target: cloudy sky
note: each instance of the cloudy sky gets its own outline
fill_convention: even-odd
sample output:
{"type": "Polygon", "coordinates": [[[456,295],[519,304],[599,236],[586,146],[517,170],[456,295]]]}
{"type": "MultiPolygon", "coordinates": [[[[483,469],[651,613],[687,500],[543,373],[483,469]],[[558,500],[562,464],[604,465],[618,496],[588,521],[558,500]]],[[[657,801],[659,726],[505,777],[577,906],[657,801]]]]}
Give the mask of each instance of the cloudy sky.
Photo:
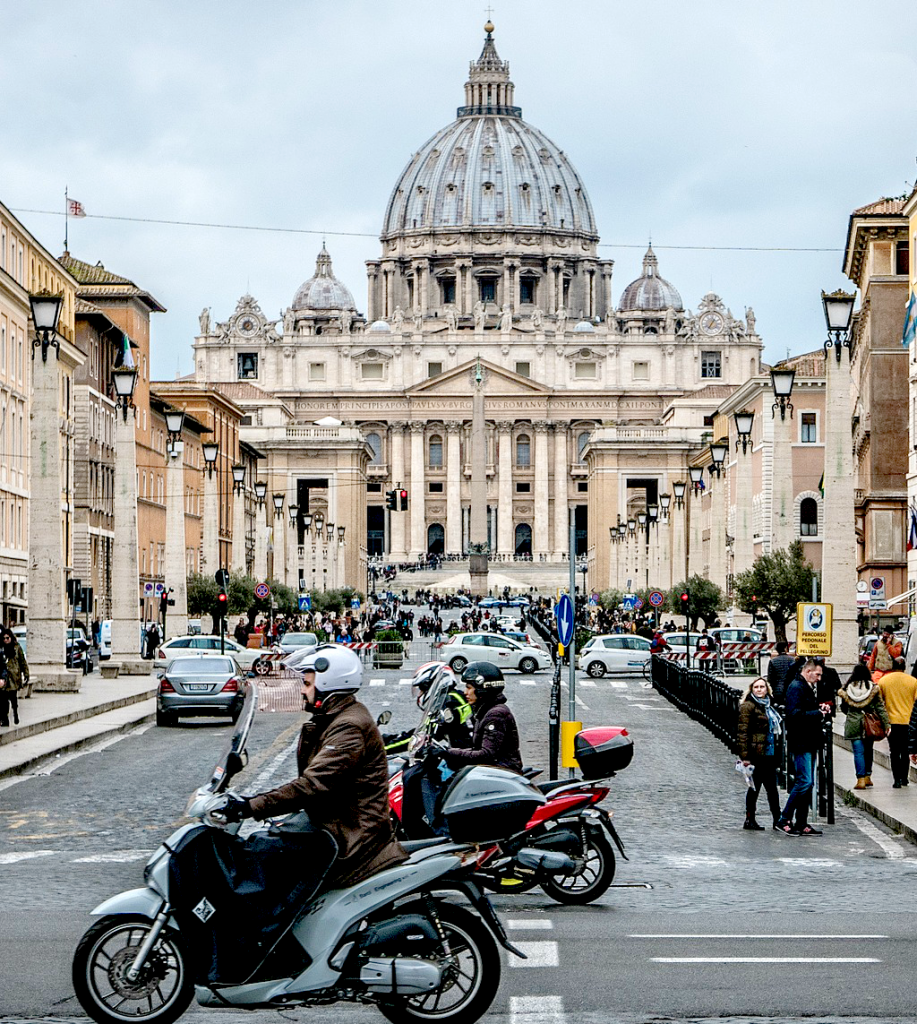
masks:
{"type": "MultiPolygon", "coordinates": [[[[70,252],[132,278],[169,309],[154,319],[154,377],[167,378],[192,370],[191,347],[202,306],[224,320],[247,290],[276,317],[311,273],[324,230],[336,269],[365,311],[365,261],[380,254],[377,238],[389,193],[412,152],[456,115],[469,62],[480,54],[487,0],[334,0],[80,0],[44,0],[0,8],[2,119],[0,126],[0,198],[53,253],[62,251],[64,186],[91,216],[70,224],[70,252]]],[[[601,256],[615,260],[614,297],[636,276],[650,235],[664,275],[692,309],[711,287],[738,316],[751,305],[770,360],[816,347],[824,337],[819,291],[845,285],[841,265],[848,215],[859,205],[907,191],[915,178],[913,0],[765,0],[755,5],[719,0],[492,0],[498,52],[509,62],[523,116],[565,150],[587,185],[602,238],[601,256]]]]}

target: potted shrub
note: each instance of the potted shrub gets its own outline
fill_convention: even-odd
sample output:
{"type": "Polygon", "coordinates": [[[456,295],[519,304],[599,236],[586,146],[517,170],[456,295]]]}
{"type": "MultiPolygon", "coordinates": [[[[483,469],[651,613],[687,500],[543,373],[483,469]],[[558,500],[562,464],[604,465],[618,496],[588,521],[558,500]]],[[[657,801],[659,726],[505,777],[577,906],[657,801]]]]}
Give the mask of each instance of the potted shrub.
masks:
{"type": "Polygon", "coordinates": [[[375,639],[378,645],[373,651],[373,668],[388,669],[399,669],[403,666],[404,654],[404,644],[400,633],[394,629],[385,629],[376,634],[375,639]]]}

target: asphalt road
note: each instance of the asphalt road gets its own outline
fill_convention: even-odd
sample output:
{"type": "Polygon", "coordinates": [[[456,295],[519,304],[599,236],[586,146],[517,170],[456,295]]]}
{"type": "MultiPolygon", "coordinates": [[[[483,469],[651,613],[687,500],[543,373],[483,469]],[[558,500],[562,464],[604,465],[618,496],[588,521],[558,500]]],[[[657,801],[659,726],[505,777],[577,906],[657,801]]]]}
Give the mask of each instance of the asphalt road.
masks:
{"type": "MultiPolygon", "coordinates": [[[[819,839],[791,839],[772,832],[744,833],[741,784],[727,749],[635,678],[579,681],[577,710],[586,724],[624,724],[635,738],[636,759],[615,781],[609,803],[631,860],[618,862],[616,885],[590,908],[563,908],[538,891],[495,900],[516,941],[531,955],[527,962],[507,957],[500,991],[487,1024],[685,1020],[915,1020],[916,999],[914,922],[917,905],[917,850],[855,809],[840,808],[838,822],[819,839]]],[[[0,788],[0,1020],[64,1020],[82,1017],[69,983],[69,958],[95,904],[118,891],[140,885],[143,862],[181,819],[188,795],[207,778],[228,734],[228,726],[203,722],[165,729],[147,726],[102,748],[56,762],[43,774],[0,788]]],[[[246,771],[238,780],[240,791],[256,791],[289,778],[295,769],[294,744],[301,720],[294,687],[263,687],[246,771]]],[[[549,673],[526,677],[510,673],[506,691],[520,722],[527,763],[546,764],[549,673]]],[[[418,717],[403,673],[369,670],[363,698],[373,711],[392,710],[391,730],[409,727],[418,717]]],[[[370,1008],[341,1006],[319,1011],[321,1019],[346,1024],[383,1019],[370,1008]]],[[[192,1009],[185,1018],[222,1024],[230,1014],[192,1009]]],[[[276,1019],[276,1014],[254,1013],[254,1024],[276,1019]]],[[[308,1020],[308,1011],[290,1011],[289,1018],[308,1020]]]]}

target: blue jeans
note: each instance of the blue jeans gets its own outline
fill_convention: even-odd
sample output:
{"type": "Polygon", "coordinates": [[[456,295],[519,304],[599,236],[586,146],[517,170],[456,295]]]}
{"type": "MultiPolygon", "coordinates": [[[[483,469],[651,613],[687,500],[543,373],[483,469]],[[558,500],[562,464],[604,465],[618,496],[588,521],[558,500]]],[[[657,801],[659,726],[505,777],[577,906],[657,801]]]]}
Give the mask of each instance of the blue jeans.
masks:
{"type": "Polygon", "coordinates": [[[858,779],[871,775],[873,760],[873,740],[864,737],[851,740],[852,749],[855,769],[855,773],[858,779]]]}
{"type": "Polygon", "coordinates": [[[794,785],[789,795],[780,819],[785,822],[791,821],[795,811],[796,827],[800,829],[806,825],[814,782],[815,767],[817,754],[813,752],[793,753],[795,777],[794,785]]]}

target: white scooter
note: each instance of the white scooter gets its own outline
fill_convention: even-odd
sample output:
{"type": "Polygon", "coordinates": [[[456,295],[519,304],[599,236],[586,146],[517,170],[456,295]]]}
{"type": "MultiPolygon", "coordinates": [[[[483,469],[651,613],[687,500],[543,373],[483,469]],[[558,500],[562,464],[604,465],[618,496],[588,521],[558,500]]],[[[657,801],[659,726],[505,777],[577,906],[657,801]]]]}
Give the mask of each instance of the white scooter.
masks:
{"type": "MultiPolygon", "coordinates": [[[[230,795],[229,782],[246,764],[245,746],[258,700],[254,685],[229,745],[209,784],[193,794],[187,814],[197,822],[179,827],[151,857],[144,871],[145,886],[108,899],[92,912],[98,919],[80,940],[73,961],[73,985],[82,1008],[97,1024],[170,1024],[183,1014],[195,996],[202,1006],[246,1009],[326,1005],[342,1001],[374,1004],[388,1020],[473,1024],[487,1011],[498,990],[502,967],[497,942],[518,956],[489,901],[473,880],[480,844],[513,834],[545,798],[529,781],[503,770],[479,767],[459,772],[443,805],[454,841],[426,840],[406,844],[411,859],[347,889],[321,888],[337,852],[333,838],[300,814],[241,838],[238,824],[227,826],[220,813],[230,795]]],[[[532,866],[557,855],[532,850],[532,866]]]]}

